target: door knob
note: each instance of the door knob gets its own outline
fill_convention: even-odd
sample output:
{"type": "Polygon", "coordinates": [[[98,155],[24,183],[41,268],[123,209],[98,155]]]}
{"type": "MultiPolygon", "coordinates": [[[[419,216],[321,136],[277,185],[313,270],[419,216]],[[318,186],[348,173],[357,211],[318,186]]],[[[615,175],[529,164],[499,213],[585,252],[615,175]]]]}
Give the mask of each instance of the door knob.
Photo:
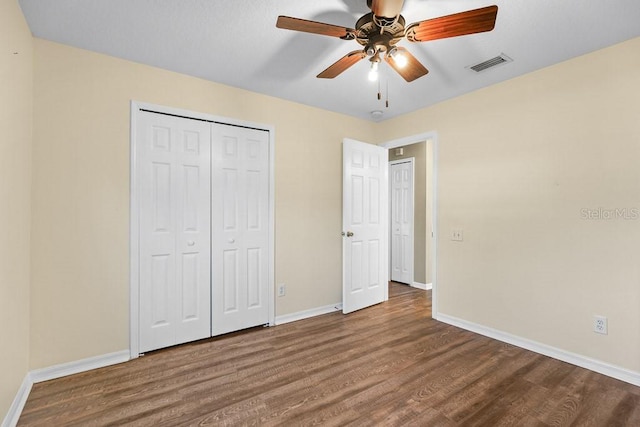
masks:
{"type": "Polygon", "coordinates": [[[349,231],[346,233],[347,238],[348,237],[352,237],[354,234],[353,232],[349,231]]]}
{"type": "Polygon", "coordinates": [[[235,241],[235,239],[233,238],[229,238],[228,241],[228,243],[234,243],[235,241]]]}
{"type": "Polygon", "coordinates": [[[190,246],[194,246],[195,244],[195,242],[191,240],[187,242],[187,245],[190,246]]]}

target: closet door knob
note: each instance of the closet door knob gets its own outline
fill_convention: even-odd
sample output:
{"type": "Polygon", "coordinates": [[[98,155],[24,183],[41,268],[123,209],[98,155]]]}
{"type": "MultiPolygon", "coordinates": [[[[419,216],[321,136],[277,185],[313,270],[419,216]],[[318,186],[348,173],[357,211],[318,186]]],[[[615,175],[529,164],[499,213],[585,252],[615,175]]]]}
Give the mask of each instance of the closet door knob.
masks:
{"type": "Polygon", "coordinates": [[[195,241],[190,240],[190,241],[187,242],[188,247],[189,246],[193,246],[195,245],[195,241]]]}

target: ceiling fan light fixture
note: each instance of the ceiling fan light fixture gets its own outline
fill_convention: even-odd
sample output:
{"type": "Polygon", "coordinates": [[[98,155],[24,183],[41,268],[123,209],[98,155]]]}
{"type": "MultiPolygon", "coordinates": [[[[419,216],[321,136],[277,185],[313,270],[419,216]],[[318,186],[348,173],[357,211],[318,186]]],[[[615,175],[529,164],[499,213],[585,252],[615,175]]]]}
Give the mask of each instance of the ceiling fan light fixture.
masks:
{"type": "Polygon", "coordinates": [[[407,65],[408,61],[406,57],[406,56],[401,53],[398,53],[394,58],[395,63],[396,63],[399,68],[403,68],[407,65]]]}
{"type": "Polygon", "coordinates": [[[389,51],[388,56],[392,58],[395,63],[399,68],[403,68],[407,65],[408,61],[405,55],[403,55],[401,51],[396,47],[394,45],[389,51]]]}
{"type": "Polygon", "coordinates": [[[374,82],[378,80],[378,76],[379,72],[378,73],[379,65],[379,61],[371,61],[371,68],[368,75],[368,80],[374,82]]]}
{"type": "Polygon", "coordinates": [[[379,53],[377,53],[369,60],[371,63],[371,67],[368,76],[369,81],[373,82],[378,80],[379,68],[379,64],[381,60],[380,57],[379,53]]]}

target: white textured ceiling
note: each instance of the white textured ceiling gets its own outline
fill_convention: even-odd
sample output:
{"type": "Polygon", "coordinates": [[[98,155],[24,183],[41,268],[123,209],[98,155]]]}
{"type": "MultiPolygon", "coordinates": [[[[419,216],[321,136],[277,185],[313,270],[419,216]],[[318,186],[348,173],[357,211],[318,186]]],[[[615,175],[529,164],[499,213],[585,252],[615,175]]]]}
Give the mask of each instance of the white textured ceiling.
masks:
{"type": "Polygon", "coordinates": [[[381,67],[382,96],[389,92],[389,108],[376,98],[378,84],[367,81],[369,61],[362,61],[332,80],[316,79],[316,75],[345,54],[361,47],[357,43],[324,36],[277,29],[274,25],[279,14],[324,22],[353,28],[357,19],[369,11],[364,0],[172,0],[19,0],[20,4],[34,36],[309,105],[370,120],[370,111],[382,110],[387,119],[623,41],[640,36],[640,0],[406,0],[402,13],[408,23],[495,4],[499,6],[495,30],[491,32],[422,43],[401,42],[430,70],[429,74],[411,83],[406,82],[384,63],[381,67]],[[465,68],[501,54],[507,55],[515,61],[478,73],[465,68]]]}

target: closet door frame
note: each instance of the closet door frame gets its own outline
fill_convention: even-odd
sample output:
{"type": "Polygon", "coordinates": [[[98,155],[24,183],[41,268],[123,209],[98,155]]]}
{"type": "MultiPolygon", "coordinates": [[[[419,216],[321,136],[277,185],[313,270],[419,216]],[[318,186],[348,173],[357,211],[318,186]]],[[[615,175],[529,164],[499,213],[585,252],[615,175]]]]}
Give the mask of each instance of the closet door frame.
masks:
{"type": "Polygon", "coordinates": [[[274,126],[217,116],[164,106],[140,102],[132,100],[130,106],[130,213],[129,248],[130,270],[129,280],[130,296],[130,359],[134,359],[140,356],[139,349],[139,291],[140,287],[139,278],[140,271],[139,266],[139,198],[137,176],[138,172],[136,151],[137,145],[137,129],[138,115],[141,110],[223,124],[267,131],[269,135],[269,196],[268,219],[269,241],[268,245],[269,255],[268,289],[269,315],[269,326],[275,326],[275,243],[274,234],[275,230],[274,205],[274,167],[275,137],[274,126]]]}

